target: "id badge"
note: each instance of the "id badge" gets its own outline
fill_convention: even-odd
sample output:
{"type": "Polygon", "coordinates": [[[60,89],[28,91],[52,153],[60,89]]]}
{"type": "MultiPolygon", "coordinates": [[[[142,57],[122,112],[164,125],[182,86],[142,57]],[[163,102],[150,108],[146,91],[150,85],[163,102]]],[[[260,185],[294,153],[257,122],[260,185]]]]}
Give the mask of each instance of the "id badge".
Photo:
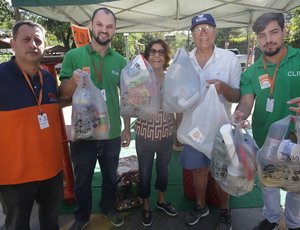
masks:
{"type": "Polygon", "coordinates": [[[106,94],[105,89],[101,89],[103,90],[100,90],[103,97],[106,102],[106,94]]]}
{"type": "Polygon", "coordinates": [[[266,111],[272,113],[273,112],[274,104],[274,99],[272,98],[268,98],[267,101],[266,107],[266,111]]]}
{"type": "Polygon", "coordinates": [[[46,113],[41,114],[43,115],[38,115],[38,122],[39,120],[40,129],[44,129],[49,127],[49,124],[48,119],[46,113]]]}

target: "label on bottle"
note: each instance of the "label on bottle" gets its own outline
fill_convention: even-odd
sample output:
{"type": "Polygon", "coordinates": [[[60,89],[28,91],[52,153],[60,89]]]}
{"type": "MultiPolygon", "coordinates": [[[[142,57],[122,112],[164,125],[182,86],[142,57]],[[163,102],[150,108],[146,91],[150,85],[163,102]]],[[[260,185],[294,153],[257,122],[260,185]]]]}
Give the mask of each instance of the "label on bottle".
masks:
{"type": "Polygon", "coordinates": [[[265,144],[264,149],[265,147],[266,152],[265,154],[266,158],[277,159],[277,150],[279,145],[281,141],[281,140],[270,138],[268,138],[265,144]]]}
{"type": "Polygon", "coordinates": [[[279,160],[282,160],[291,163],[299,163],[300,161],[300,145],[296,144],[289,140],[283,140],[279,146],[278,148],[277,155],[279,160]]]}
{"type": "Polygon", "coordinates": [[[107,131],[108,129],[107,114],[103,112],[101,113],[100,114],[100,125],[99,127],[100,131],[107,131]]]}

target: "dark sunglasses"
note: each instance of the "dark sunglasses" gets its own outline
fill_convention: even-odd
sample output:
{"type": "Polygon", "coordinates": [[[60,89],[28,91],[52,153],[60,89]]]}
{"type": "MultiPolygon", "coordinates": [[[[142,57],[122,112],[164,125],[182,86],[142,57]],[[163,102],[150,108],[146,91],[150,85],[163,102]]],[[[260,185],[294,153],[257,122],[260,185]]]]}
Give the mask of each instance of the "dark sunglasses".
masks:
{"type": "Polygon", "coordinates": [[[160,56],[164,56],[165,55],[165,51],[162,49],[157,50],[155,49],[150,49],[149,52],[150,57],[151,56],[155,56],[156,54],[156,53],[160,56]]]}

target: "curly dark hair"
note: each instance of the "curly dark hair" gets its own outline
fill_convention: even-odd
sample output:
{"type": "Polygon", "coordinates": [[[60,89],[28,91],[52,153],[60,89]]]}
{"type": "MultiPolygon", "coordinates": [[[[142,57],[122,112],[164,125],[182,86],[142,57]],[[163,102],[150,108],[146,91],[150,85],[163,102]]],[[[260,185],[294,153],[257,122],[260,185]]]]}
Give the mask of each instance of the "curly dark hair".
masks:
{"type": "Polygon", "coordinates": [[[144,56],[147,61],[148,61],[149,57],[149,54],[150,50],[154,44],[158,44],[162,45],[163,48],[165,52],[164,56],[165,58],[165,62],[163,66],[163,69],[166,70],[169,65],[170,59],[171,59],[170,56],[170,49],[168,45],[162,40],[160,39],[156,39],[158,40],[154,40],[149,43],[146,47],[144,52],[144,56]]]}

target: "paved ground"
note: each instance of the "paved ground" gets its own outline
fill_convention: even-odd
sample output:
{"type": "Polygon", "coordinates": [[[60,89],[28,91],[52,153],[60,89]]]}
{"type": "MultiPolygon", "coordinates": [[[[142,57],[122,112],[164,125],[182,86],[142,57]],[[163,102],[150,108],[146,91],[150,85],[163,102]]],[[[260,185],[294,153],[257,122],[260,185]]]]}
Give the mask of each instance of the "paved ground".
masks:
{"type": "MultiPolygon", "coordinates": [[[[205,230],[214,230],[216,226],[217,220],[217,210],[213,209],[208,216],[200,220],[196,225],[192,226],[188,226],[183,223],[184,218],[188,213],[187,211],[181,212],[175,217],[171,217],[167,215],[161,211],[157,211],[153,212],[153,223],[151,227],[146,228],[142,226],[140,219],[142,213],[132,212],[121,212],[125,219],[124,225],[120,227],[113,227],[110,223],[105,217],[100,214],[95,214],[91,216],[91,222],[89,226],[84,230],[140,230],[144,229],[155,230],[194,230],[198,229],[205,230]]],[[[248,209],[232,209],[233,217],[233,230],[252,230],[255,225],[262,219],[261,214],[261,208],[252,208],[248,209]]],[[[73,215],[63,215],[59,216],[60,230],[68,230],[73,222],[73,215]]],[[[33,210],[32,215],[30,226],[31,226],[31,230],[39,230],[39,227],[37,215],[37,207],[35,206],[33,210]]],[[[0,205],[0,230],[5,230],[4,223],[4,214],[0,205]]],[[[280,230],[285,230],[282,223],[280,230]]]]}
{"type": "MultiPolygon", "coordinates": [[[[178,216],[174,217],[170,217],[163,212],[159,211],[157,212],[153,212],[153,222],[152,226],[147,228],[149,230],[153,229],[172,230],[193,230],[198,229],[209,230],[213,230],[216,228],[217,214],[217,210],[213,210],[210,215],[202,219],[194,226],[189,226],[185,225],[183,221],[185,216],[189,212],[180,212],[178,216]]],[[[145,229],[142,225],[140,219],[142,213],[130,213],[125,216],[125,222],[123,226],[118,228],[116,227],[112,227],[104,217],[100,215],[96,216],[95,222],[87,228],[87,230],[106,229],[134,230],[145,229]]],[[[249,210],[243,209],[233,210],[234,219],[233,220],[233,229],[240,230],[251,230],[256,224],[260,219],[260,209],[253,209],[249,210]]],[[[68,229],[68,225],[62,230],[68,229]]]]}

